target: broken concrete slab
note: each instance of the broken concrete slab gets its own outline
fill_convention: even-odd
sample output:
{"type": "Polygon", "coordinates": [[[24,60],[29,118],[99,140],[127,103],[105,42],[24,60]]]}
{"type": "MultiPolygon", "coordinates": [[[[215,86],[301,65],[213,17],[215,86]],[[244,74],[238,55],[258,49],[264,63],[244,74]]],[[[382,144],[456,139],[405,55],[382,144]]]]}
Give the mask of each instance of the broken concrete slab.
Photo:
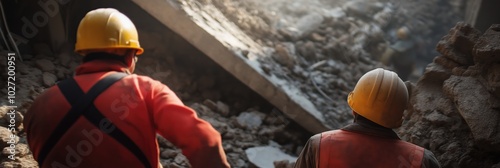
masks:
{"type": "Polygon", "coordinates": [[[269,57],[269,55],[264,47],[260,45],[249,37],[230,21],[215,7],[211,5],[203,5],[189,1],[181,1],[177,2],[156,0],[148,2],[137,0],[132,1],[167,27],[177,33],[249,87],[261,95],[288,116],[312,133],[316,133],[328,130],[334,127],[340,127],[340,125],[331,126],[324,124],[325,120],[322,113],[317,110],[313,103],[302,94],[300,89],[273,75],[267,75],[261,67],[256,59],[260,57],[269,57]]]}

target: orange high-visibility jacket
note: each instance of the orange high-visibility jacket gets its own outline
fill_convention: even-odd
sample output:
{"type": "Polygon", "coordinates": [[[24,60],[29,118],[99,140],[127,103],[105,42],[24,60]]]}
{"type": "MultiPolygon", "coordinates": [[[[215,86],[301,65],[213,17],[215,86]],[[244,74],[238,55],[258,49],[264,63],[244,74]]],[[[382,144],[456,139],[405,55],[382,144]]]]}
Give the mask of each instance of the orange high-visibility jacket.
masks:
{"type": "Polygon", "coordinates": [[[392,167],[419,168],[421,167],[424,151],[422,147],[397,139],[393,139],[385,138],[342,130],[335,130],[322,133],[319,148],[319,157],[317,161],[317,167],[322,168],[331,168],[335,167],[342,168],[348,168],[366,167],[377,168],[388,168],[392,167]]]}
{"type": "MultiPolygon", "coordinates": [[[[156,137],[157,132],[181,149],[183,153],[189,160],[192,167],[229,167],[221,143],[221,135],[209,123],[197,117],[196,112],[184,105],[174,92],[165,85],[148,77],[132,74],[125,77],[113,84],[99,95],[94,102],[95,107],[109,120],[99,123],[100,127],[111,129],[110,122],[118,128],[139,147],[146,157],[152,167],[159,167],[159,148],[156,137]]],[[[76,121],[62,136],[47,155],[41,167],[144,167],[131,151],[90,122],[85,117],[81,116],[76,121]]],[[[40,150],[62,119],[70,109],[71,105],[61,93],[60,89],[57,85],[48,89],[36,99],[26,114],[24,123],[27,134],[27,139],[35,159],[38,160],[40,150]]],[[[117,61],[94,60],[83,64],[78,67],[74,78],[83,92],[87,93],[94,84],[107,75],[118,72],[125,72],[125,66],[117,61]]]]}

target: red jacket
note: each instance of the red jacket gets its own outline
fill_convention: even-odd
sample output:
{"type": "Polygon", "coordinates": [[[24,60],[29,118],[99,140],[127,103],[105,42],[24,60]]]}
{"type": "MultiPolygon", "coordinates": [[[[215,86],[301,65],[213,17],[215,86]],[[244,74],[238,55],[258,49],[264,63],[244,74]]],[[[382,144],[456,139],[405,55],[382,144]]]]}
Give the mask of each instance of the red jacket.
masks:
{"type": "MultiPolygon", "coordinates": [[[[133,74],[125,77],[112,85],[95,99],[94,104],[101,113],[127,135],[144,153],[153,167],[159,167],[159,149],[156,137],[157,132],[181,149],[183,153],[189,160],[192,167],[229,167],[221,143],[221,136],[209,123],[197,117],[196,112],[184,105],[174,92],[165,85],[148,77],[133,74]]],[[[85,117],[80,117],[59,140],[40,167],[144,167],[141,163],[130,151],[93,125],[85,117]]],[[[71,107],[69,103],[62,94],[58,86],[53,86],[47,90],[36,99],[28,111],[24,122],[27,134],[27,139],[35,159],[38,159],[39,152],[52,132],[71,107]]],[[[96,60],[85,63],[78,67],[74,78],[82,90],[86,92],[98,81],[114,71],[125,72],[124,65],[116,61],[108,61],[96,60]]]]}
{"type": "Polygon", "coordinates": [[[340,167],[338,168],[359,167],[386,168],[396,167],[420,168],[422,162],[424,150],[423,148],[413,144],[397,139],[391,139],[341,130],[336,130],[322,133],[320,142],[318,164],[318,168],[325,168],[340,167]]]}
{"type": "Polygon", "coordinates": [[[339,130],[328,131],[314,135],[309,139],[301,152],[295,164],[294,168],[324,168],[337,167],[342,168],[353,167],[351,168],[364,167],[376,168],[397,167],[414,168],[416,167],[437,168],[441,167],[439,163],[432,152],[428,150],[400,139],[399,137],[392,129],[386,128],[356,114],[354,122],[346,126],[339,130]]]}

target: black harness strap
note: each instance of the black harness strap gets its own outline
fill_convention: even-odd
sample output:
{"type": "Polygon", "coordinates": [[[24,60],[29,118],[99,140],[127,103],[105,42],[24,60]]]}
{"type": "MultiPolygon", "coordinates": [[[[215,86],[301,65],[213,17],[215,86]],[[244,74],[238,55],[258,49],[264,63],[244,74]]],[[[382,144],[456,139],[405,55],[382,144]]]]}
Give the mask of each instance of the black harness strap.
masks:
{"type": "Polygon", "coordinates": [[[84,116],[91,123],[102,131],[110,136],[125,147],[139,159],[143,165],[147,168],[151,167],[150,162],[140,148],[122,131],[112,123],[95,107],[94,102],[95,98],[110,86],[127,75],[124,73],[115,73],[105,77],[98,82],[85,94],[74,79],[72,78],[62,81],[57,84],[62,93],[66,99],[72,106],[68,113],[63,118],[49,137],[39,153],[38,158],[39,165],[42,166],[45,159],[52,150],[55,145],[73,124],[77,121],[80,116],[84,116]],[[113,129],[104,131],[100,126],[100,122],[107,121],[113,129]]]}

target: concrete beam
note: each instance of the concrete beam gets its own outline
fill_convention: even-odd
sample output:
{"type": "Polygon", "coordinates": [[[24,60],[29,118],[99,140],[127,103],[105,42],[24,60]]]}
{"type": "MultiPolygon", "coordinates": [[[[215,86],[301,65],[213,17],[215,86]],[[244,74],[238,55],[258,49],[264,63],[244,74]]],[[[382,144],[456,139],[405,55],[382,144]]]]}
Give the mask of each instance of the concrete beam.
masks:
{"type": "Polygon", "coordinates": [[[131,0],[137,5],[167,27],[181,36],[187,41],[197,48],[238,79],[266,99],[290,118],[312,133],[317,133],[331,129],[325,123],[323,116],[308,99],[304,97],[298,88],[295,88],[284,80],[279,79],[275,76],[264,73],[256,59],[260,57],[266,57],[265,48],[258,44],[244,33],[235,25],[226,18],[218,9],[213,6],[207,5],[202,5],[197,2],[182,0],[177,2],[166,0],[131,0]],[[244,56],[243,53],[249,53],[244,56]]]}

